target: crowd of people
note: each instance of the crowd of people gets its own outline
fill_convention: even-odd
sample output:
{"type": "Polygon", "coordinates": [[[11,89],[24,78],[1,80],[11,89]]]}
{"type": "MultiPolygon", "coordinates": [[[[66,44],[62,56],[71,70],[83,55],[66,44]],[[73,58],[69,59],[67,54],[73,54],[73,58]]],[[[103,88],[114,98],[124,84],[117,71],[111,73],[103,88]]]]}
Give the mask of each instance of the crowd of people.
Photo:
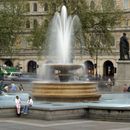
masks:
{"type": "Polygon", "coordinates": [[[0,94],[8,93],[9,92],[13,92],[24,91],[23,85],[21,83],[18,85],[17,86],[14,82],[8,83],[4,83],[4,82],[2,79],[0,82],[0,94]]]}

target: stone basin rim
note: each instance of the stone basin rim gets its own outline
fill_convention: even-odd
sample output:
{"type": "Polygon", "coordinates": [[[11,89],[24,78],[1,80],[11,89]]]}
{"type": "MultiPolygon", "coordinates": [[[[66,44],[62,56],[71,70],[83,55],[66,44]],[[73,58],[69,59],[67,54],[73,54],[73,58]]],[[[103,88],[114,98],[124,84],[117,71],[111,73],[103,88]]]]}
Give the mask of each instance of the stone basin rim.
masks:
{"type": "Polygon", "coordinates": [[[85,82],[53,82],[39,81],[34,81],[31,83],[36,84],[82,84],[80,85],[85,84],[97,84],[97,82],[90,82],[92,81],[88,82],[89,81],[85,82]]]}

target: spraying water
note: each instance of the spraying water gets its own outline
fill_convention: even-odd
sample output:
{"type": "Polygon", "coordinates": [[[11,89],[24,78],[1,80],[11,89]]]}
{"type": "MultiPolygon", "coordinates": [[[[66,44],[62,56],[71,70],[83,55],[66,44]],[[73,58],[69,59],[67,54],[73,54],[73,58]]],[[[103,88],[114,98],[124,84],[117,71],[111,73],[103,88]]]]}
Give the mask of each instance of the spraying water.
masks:
{"type": "Polygon", "coordinates": [[[80,80],[78,70],[82,68],[82,65],[73,63],[72,57],[73,51],[73,47],[75,50],[75,41],[80,34],[81,31],[80,24],[78,16],[68,16],[67,14],[67,10],[65,6],[63,6],[61,10],[61,13],[57,12],[55,14],[49,27],[47,42],[48,46],[49,44],[49,49],[48,56],[47,60],[40,72],[43,77],[43,80],[39,81],[34,81],[33,84],[33,96],[37,99],[41,99],[51,101],[63,101],[61,102],[67,101],[71,102],[75,101],[80,102],[78,101],[91,100],[97,100],[100,98],[100,94],[97,93],[96,84],[95,82],[84,82],[80,80]]]}
{"type": "MultiPolygon", "coordinates": [[[[75,33],[76,27],[78,27],[80,24],[78,16],[75,15],[74,17],[70,16],[67,15],[67,10],[65,6],[63,6],[61,10],[61,13],[57,12],[55,14],[53,18],[51,23],[50,24],[49,28],[47,41],[49,45],[49,55],[55,59],[54,63],[57,63],[66,64],[71,62],[72,46],[74,44],[75,40],[75,33]],[[76,26],[74,28],[74,25],[76,25],[76,26]],[[77,25],[76,24],[79,24],[77,25]]],[[[52,60],[53,62],[53,59],[52,60]]]]}
{"type": "Polygon", "coordinates": [[[77,42],[75,41],[77,32],[80,32],[81,26],[80,21],[77,15],[73,16],[68,16],[66,7],[64,6],[62,6],[60,14],[59,12],[56,12],[51,22],[50,23],[47,35],[47,43],[49,47],[48,54],[48,59],[46,59],[50,62],[45,63],[41,68],[39,75],[40,79],[44,79],[46,81],[51,81],[57,76],[53,76],[57,70],[58,73],[60,78],[60,81],[66,79],[68,82],[69,76],[69,71],[72,70],[80,68],[80,66],[78,65],[73,65],[72,62],[72,57],[74,45],[77,42]],[[65,76],[66,74],[66,78],[65,76]]]}

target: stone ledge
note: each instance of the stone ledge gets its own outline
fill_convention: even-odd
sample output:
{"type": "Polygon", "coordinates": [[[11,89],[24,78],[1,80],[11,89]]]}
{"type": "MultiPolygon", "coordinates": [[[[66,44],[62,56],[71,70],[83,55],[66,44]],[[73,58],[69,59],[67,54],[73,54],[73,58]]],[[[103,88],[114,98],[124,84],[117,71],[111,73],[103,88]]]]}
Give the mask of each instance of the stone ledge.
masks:
{"type": "MultiPolygon", "coordinates": [[[[84,117],[86,114],[86,110],[81,108],[77,109],[57,110],[47,110],[34,107],[34,108],[32,107],[31,109],[30,107],[29,114],[21,114],[21,117],[24,118],[32,118],[37,119],[48,120],[52,120],[67,119],[77,119],[84,118],[84,117]]],[[[16,113],[16,109],[15,107],[11,107],[7,108],[3,107],[5,108],[0,108],[0,118],[5,118],[12,117],[12,118],[17,116],[16,113]]]]}
{"type": "MultiPolygon", "coordinates": [[[[130,108],[128,107],[107,107],[93,106],[89,106],[85,108],[86,107],[81,108],[77,108],[59,109],[54,109],[48,110],[50,109],[45,109],[34,106],[35,107],[30,108],[29,114],[26,115],[22,114],[21,113],[21,118],[29,118],[45,120],[53,120],[70,119],[92,119],[97,120],[95,119],[102,120],[106,120],[123,121],[130,121],[130,108]]],[[[10,107],[12,106],[6,108],[4,107],[2,108],[1,106],[0,111],[0,118],[5,118],[12,117],[10,118],[16,117],[16,111],[15,106],[10,107]]]]}
{"type": "Polygon", "coordinates": [[[130,121],[130,110],[126,110],[120,109],[121,110],[117,109],[119,110],[114,109],[116,110],[112,109],[114,110],[110,109],[89,109],[89,111],[87,117],[89,119],[99,120],[114,121],[130,121]]]}

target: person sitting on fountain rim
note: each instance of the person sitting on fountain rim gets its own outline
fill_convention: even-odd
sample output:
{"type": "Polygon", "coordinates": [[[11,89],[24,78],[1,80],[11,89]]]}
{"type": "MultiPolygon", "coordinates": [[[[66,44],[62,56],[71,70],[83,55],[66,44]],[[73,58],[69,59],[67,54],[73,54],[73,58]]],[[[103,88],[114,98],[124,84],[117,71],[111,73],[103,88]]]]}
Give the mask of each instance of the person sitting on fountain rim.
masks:
{"type": "Polygon", "coordinates": [[[31,97],[29,95],[28,101],[27,99],[27,103],[23,108],[21,113],[28,114],[29,112],[29,108],[32,107],[33,103],[33,101],[31,97]]]}

